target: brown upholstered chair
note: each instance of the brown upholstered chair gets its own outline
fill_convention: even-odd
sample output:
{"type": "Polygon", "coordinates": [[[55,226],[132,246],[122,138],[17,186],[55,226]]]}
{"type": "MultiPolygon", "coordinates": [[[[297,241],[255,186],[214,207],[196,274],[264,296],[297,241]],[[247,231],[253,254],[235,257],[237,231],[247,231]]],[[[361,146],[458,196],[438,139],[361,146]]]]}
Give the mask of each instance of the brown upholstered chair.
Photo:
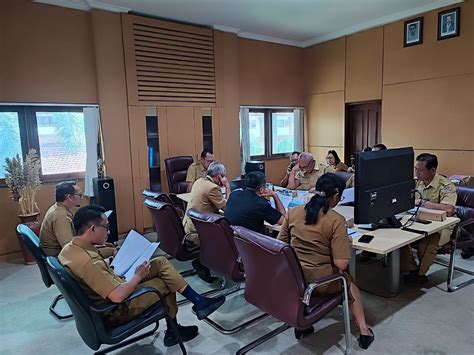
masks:
{"type": "Polygon", "coordinates": [[[246,282],[245,293],[246,300],[272,316],[284,322],[281,326],[240,349],[236,354],[243,354],[276,335],[292,327],[302,330],[308,328],[321,319],[334,308],[343,302],[343,310],[345,330],[346,353],[350,353],[351,347],[351,339],[348,300],[348,286],[345,280],[340,274],[336,274],[321,278],[308,285],[305,280],[299,261],[293,249],[288,244],[244,228],[233,226],[234,230],[237,234],[234,240],[245,267],[246,282]],[[333,296],[325,297],[312,296],[312,292],[319,286],[337,280],[341,281],[343,285],[342,292],[333,296]]]}
{"type": "Polygon", "coordinates": [[[146,190],[143,190],[142,194],[145,198],[149,198],[154,200],[163,202],[167,203],[172,204],[172,201],[169,196],[164,193],[158,192],[153,191],[145,189],[146,190]]]}
{"type": "MultiPolygon", "coordinates": [[[[160,242],[159,248],[164,251],[169,255],[179,261],[187,261],[199,258],[199,249],[195,250],[189,250],[186,246],[186,234],[177,210],[169,203],[148,198],[143,202],[150,212],[153,220],[155,230],[157,234],[157,241],[160,242]]],[[[181,272],[182,277],[192,276],[196,274],[195,269],[191,269],[181,272]]]]}
{"type": "Polygon", "coordinates": [[[178,156],[174,157],[171,157],[164,160],[165,164],[167,180],[170,193],[177,194],[186,193],[187,191],[186,177],[188,168],[193,162],[193,158],[190,156],[178,156]]]}
{"type": "MultiPolygon", "coordinates": [[[[215,273],[230,279],[237,283],[236,287],[226,290],[226,295],[236,292],[240,290],[240,283],[245,281],[244,269],[234,242],[234,233],[228,220],[222,215],[204,212],[191,208],[187,213],[192,220],[195,227],[199,235],[200,243],[200,262],[215,273]]],[[[258,321],[268,316],[264,313],[242,324],[236,326],[231,329],[224,328],[215,322],[208,318],[204,319],[207,323],[223,334],[233,334],[258,321]]]]}
{"type": "Polygon", "coordinates": [[[460,218],[461,222],[456,226],[452,234],[451,239],[448,243],[441,248],[438,254],[450,254],[449,265],[439,260],[436,261],[448,267],[447,288],[448,292],[453,292],[459,289],[474,283],[474,277],[466,281],[456,285],[453,284],[454,270],[457,270],[470,275],[473,275],[472,271],[460,268],[455,266],[455,249],[462,249],[466,252],[474,248],[474,187],[457,186],[456,190],[457,194],[456,211],[456,215],[460,218]]]}

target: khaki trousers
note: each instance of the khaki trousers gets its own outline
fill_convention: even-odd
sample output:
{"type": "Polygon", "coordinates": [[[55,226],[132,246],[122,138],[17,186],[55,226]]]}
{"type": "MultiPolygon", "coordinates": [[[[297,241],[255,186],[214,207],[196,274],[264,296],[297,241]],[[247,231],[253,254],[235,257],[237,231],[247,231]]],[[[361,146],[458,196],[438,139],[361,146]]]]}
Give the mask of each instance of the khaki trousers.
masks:
{"type": "MultiPolygon", "coordinates": [[[[169,310],[169,316],[175,319],[178,310],[176,302],[176,292],[187,284],[182,277],[165,257],[160,256],[151,260],[150,263],[151,267],[149,276],[137,285],[136,289],[147,287],[151,287],[157,289],[164,297],[169,310]]],[[[159,301],[158,295],[151,293],[147,293],[122,305],[108,317],[108,321],[116,325],[123,324],[135,318],[141,314],[154,304],[159,301]]]]}
{"type": "Polygon", "coordinates": [[[447,228],[439,233],[435,233],[424,238],[410,245],[404,247],[400,249],[400,271],[405,272],[418,271],[418,275],[425,275],[433,263],[440,248],[449,241],[450,236],[452,232],[452,228],[447,228]],[[417,265],[412,253],[410,246],[417,250],[417,256],[419,261],[419,265],[417,265]]]}

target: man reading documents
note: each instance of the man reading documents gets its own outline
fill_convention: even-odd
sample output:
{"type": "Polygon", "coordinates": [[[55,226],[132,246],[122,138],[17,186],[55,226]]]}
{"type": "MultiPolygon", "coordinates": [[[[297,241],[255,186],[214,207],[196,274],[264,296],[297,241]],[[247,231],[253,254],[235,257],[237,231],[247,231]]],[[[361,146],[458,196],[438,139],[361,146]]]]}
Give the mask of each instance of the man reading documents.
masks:
{"type": "MultiPolygon", "coordinates": [[[[133,274],[126,274],[127,278],[117,275],[114,271],[102,257],[95,246],[103,244],[107,238],[109,226],[104,207],[89,205],[81,208],[77,211],[73,219],[76,235],[71,242],[67,243],[58,256],[60,261],[72,274],[78,282],[81,288],[94,303],[98,305],[107,302],[121,303],[135,290],[145,287],[152,287],[158,290],[165,298],[169,311],[169,315],[177,326],[182,340],[188,341],[198,336],[198,326],[182,326],[177,324],[176,317],[177,310],[176,299],[176,291],[180,293],[194,304],[193,309],[200,320],[208,316],[223,304],[225,297],[206,298],[195,292],[185,281],[165,257],[158,257],[148,261],[141,262],[139,266],[133,269],[133,274]]],[[[159,301],[159,297],[153,293],[146,293],[119,306],[106,315],[106,321],[115,325],[123,324],[135,318],[159,301]]],[[[177,340],[168,322],[163,344],[168,347],[177,344],[177,340]]]]}

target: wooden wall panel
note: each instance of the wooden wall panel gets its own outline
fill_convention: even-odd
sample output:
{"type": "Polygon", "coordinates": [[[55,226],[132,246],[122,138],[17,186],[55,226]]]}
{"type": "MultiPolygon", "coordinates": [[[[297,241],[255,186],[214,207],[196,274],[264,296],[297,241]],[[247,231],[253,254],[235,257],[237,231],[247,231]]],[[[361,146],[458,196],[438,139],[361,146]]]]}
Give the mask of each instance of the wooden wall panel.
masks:
{"type": "Polygon", "coordinates": [[[437,41],[437,25],[438,13],[441,9],[424,14],[423,44],[409,47],[403,48],[403,20],[385,26],[384,33],[384,75],[383,79],[384,85],[388,84],[397,83],[470,73],[474,73],[474,52],[473,48],[474,38],[474,3],[471,1],[461,4],[460,31],[461,36],[441,41],[437,41]]]}
{"type": "Polygon", "coordinates": [[[438,168],[438,172],[447,176],[456,175],[469,175],[474,176],[474,151],[467,151],[445,150],[429,150],[415,149],[415,157],[419,154],[428,152],[437,155],[439,164],[438,168]]]}
{"type": "Polygon", "coordinates": [[[107,175],[114,178],[116,188],[115,193],[119,233],[125,233],[135,226],[135,212],[132,207],[134,199],[132,162],[131,158],[130,135],[127,101],[126,83],[120,15],[115,13],[94,10],[91,14],[94,37],[94,51],[96,58],[96,66],[101,119],[104,141],[104,152],[107,175]]]}
{"type": "MultiPolygon", "coordinates": [[[[167,107],[166,112],[167,129],[166,133],[168,137],[168,152],[169,156],[190,155],[194,157],[196,148],[195,126],[194,111],[192,107],[167,107]]],[[[160,139],[161,137],[161,131],[160,133],[160,139]]]]}
{"type": "Polygon", "coordinates": [[[303,62],[305,86],[305,94],[307,95],[338,91],[343,91],[345,80],[345,37],[313,46],[304,49],[303,58],[303,62]]]}
{"type": "Polygon", "coordinates": [[[456,76],[384,86],[384,98],[382,106],[382,141],[389,146],[403,146],[412,145],[418,149],[441,149],[474,150],[474,140],[472,134],[474,127],[474,74],[460,76],[456,76]]]}
{"type": "Polygon", "coordinates": [[[149,188],[148,148],[147,146],[146,125],[146,115],[144,106],[129,106],[130,143],[131,152],[131,156],[133,188],[133,202],[135,218],[135,229],[142,234],[145,228],[144,215],[149,215],[149,213],[143,204],[142,191],[149,188]]]}
{"type": "Polygon", "coordinates": [[[381,99],[382,93],[382,73],[383,51],[383,26],[373,29],[355,34],[347,37],[346,44],[346,102],[357,102],[381,99]]]}
{"type": "Polygon", "coordinates": [[[309,147],[335,147],[343,147],[344,143],[344,91],[314,95],[310,96],[307,110],[308,140],[309,147]]]}
{"type": "Polygon", "coordinates": [[[238,52],[238,39],[236,35],[219,31],[214,31],[215,38],[216,74],[217,102],[217,106],[219,121],[219,144],[220,150],[217,154],[220,156],[220,160],[226,165],[228,176],[234,178],[240,175],[240,147],[239,134],[240,130],[239,117],[239,75],[238,52]]]}
{"type": "Polygon", "coordinates": [[[85,103],[97,103],[96,79],[95,74],[94,51],[89,13],[55,6],[48,6],[32,3],[30,1],[2,0],[0,4],[0,85],[0,101],[7,102],[85,103]]]}
{"type": "Polygon", "coordinates": [[[303,80],[302,59],[303,49],[300,48],[254,40],[239,38],[239,71],[240,75],[239,82],[240,105],[250,105],[299,106],[304,104],[303,99],[303,80]]]}

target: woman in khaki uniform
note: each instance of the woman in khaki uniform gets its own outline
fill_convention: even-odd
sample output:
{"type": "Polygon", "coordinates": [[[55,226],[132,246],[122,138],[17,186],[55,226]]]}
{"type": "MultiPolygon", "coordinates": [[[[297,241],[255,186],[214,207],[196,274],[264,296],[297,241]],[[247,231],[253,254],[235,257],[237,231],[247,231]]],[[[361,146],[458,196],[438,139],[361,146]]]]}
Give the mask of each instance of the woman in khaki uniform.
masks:
{"type": "MultiPolygon", "coordinates": [[[[360,331],[359,346],[366,350],[374,339],[373,331],[367,327],[360,292],[358,288],[354,283],[346,270],[349,265],[351,241],[347,233],[346,219],[332,209],[340,201],[345,184],[341,178],[331,172],[320,177],[316,183],[316,192],[307,205],[289,209],[279,234],[278,239],[290,244],[294,249],[299,259],[307,282],[311,282],[318,278],[336,273],[340,273],[344,275],[350,285],[351,309],[360,331]]],[[[327,295],[340,291],[341,287],[339,281],[334,282],[317,288],[316,290],[319,295],[327,295]]],[[[310,328],[302,333],[305,334],[311,333],[314,329],[310,328]]]]}

